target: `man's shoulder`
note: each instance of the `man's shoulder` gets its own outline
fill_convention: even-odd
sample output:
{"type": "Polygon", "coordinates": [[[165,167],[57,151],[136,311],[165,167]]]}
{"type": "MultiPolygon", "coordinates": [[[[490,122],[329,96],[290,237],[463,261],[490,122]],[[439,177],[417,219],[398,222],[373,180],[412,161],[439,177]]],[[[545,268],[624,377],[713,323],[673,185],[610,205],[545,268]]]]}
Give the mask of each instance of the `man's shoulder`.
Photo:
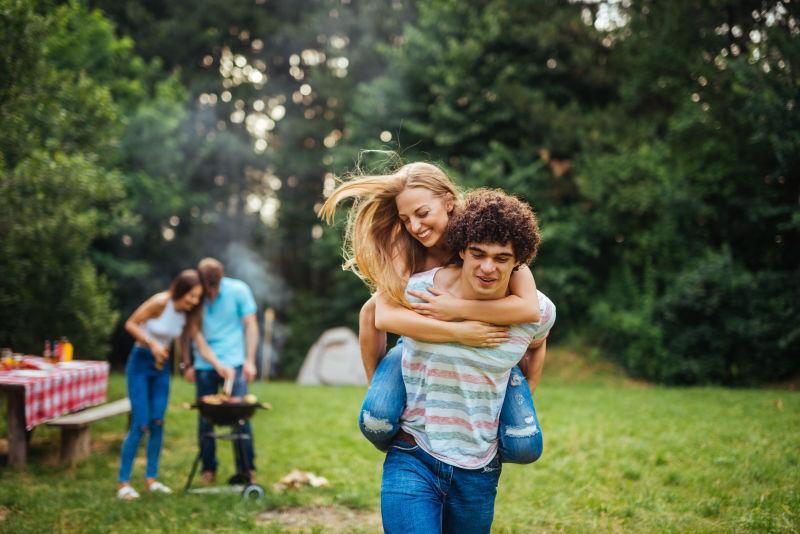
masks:
{"type": "Polygon", "coordinates": [[[239,279],[231,278],[227,277],[223,277],[221,284],[224,288],[229,290],[238,292],[243,291],[250,291],[249,285],[245,282],[239,279]]]}

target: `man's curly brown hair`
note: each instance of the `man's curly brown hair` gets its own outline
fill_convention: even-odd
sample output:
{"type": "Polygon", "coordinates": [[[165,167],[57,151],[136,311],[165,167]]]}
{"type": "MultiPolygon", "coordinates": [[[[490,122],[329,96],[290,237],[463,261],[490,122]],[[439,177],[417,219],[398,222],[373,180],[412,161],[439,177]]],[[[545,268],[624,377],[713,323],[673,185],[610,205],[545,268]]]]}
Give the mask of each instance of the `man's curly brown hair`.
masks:
{"type": "Polygon", "coordinates": [[[453,261],[458,264],[463,263],[458,253],[466,249],[470,243],[493,243],[503,245],[510,242],[514,252],[515,262],[528,264],[535,258],[540,241],[540,235],[537,218],[528,204],[501,191],[481,188],[468,193],[462,206],[450,219],[447,230],[447,245],[454,255],[453,261]]]}

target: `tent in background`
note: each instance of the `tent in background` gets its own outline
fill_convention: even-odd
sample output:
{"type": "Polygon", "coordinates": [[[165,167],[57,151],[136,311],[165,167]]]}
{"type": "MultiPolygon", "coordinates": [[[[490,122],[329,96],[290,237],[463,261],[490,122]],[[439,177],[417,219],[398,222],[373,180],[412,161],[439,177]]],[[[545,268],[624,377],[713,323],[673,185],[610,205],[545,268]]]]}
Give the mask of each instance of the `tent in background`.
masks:
{"type": "Polygon", "coordinates": [[[310,349],[298,374],[297,383],[308,385],[318,384],[327,385],[367,385],[366,377],[362,364],[357,335],[347,327],[337,327],[324,332],[310,349]]]}

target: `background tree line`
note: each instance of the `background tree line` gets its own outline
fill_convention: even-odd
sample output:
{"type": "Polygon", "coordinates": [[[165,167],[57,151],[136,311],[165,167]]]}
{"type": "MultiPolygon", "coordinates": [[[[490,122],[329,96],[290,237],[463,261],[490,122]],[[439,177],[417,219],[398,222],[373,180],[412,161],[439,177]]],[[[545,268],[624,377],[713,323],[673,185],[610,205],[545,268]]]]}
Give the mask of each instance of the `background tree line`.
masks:
{"type": "Polygon", "coordinates": [[[800,299],[800,120],[797,109],[800,50],[795,4],[787,0],[706,2],[505,0],[363,1],[358,0],[190,2],[0,0],[0,236],[0,342],[22,350],[39,351],[43,339],[68,334],[86,355],[123,360],[129,341],[120,333],[119,320],[179,271],[206,255],[220,256],[232,274],[250,282],[261,304],[278,309],[280,374],[294,376],[309,346],[325,328],[345,323],[353,327],[367,292],[353,275],[340,270],[340,227],[322,228],[314,210],[339,175],[354,168],[384,169],[399,162],[423,159],[440,163],[463,187],[500,187],[531,202],[539,213],[545,237],[534,271],[539,286],[559,305],[559,323],[553,338],[579,340],[622,364],[631,374],[660,382],[747,384],[784,378],[798,371],[800,299]],[[388,159],[364,149],[391,150],[400,156],[388,159]]]}

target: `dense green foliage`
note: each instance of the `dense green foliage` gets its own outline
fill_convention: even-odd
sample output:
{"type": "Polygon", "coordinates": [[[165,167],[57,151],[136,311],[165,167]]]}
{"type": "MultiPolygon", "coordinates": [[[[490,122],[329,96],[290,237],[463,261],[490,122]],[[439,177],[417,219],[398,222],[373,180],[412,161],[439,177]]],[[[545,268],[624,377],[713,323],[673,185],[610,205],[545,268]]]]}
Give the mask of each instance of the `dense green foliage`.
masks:
{"type": "MultiPolygon", "coordinates": [[[[615,373],[599,381],[597,369],[588,365],[589,381],[564,381],[555,370],[571,373],[580,362],[560,362],[565,353],[555,350],[536,398],[545,441],[544,456],[532,466],[504,465],[498,489],[493,533],[557,532],[696,533],[709,532],[793,533],[800,529],[800,497],[796,477],[800,461],[800,393],[783,391],[740,391],[717,388],[651,388],[628,384],[615,373]]],[[[104,420],[92,425],[93,455],[74,467],[52,466],[58,447],[58,429],[38,426],[33,436],[30,468],[25,472],[4,471],[0,486],[1,529],[5,532],[177,532],[293,532],[259,522],[261,512],[299,506],[298,517],[317,527],[314,532],[380,532],[355,514],[378,516],[382,456],[359,433],[355,418],[365,389],[300,386],[284,383],[255,384],[251,390],[275,409],[257,413],[253,421],[258,478],[268,491],[261,501],[245,501],[235,494],[203,494],[143,495],[138,502],[122,503],[115,500],[115,482],[126,416],[104,420]],[[331,486],[275,492],[271,486],[294,468],[326,476],[331,486]],[[320,507],[331,507],[350,519],[339,523],[324,523],[320,507]]],[[[159,478],[176,490],[186,483],[196,449],[196,413],[181,406],[194,398],[194,387],[181,380],[174,380],[159,478]]],[[[219,446],[219,477],[224,479],[234,471],[230,446],[219,446]]],[[[112,398],[125,396],[124,377],[113,373],[109,390],[112,398]]],[[[131,484],[142,490],[144,465],[137,462],[131,484]]]]}
{"type": "Polygon", "coordinates": [[[497,186],[533,202],[543,222],[544,240],[535,272],[540,288],[552,295],[559,309],[557,335],[576,330],[589,334],[635,375],[669,383],[751,383],[796,373],[800,331],[795,318],[800,317],[800,211],[797,200],[800,183],[800,119],[794,110],[799,86],[798,24],[780,2],[636,3],[612,12],[625,23],[617,28],[600,18],[601,6],[584,3],[497,1],[475,5],[453,1],[427,2],[401,48],[391,52],[386,75],[360,88],[364,105],[351,110],[349,148],[380,145],[374,141],[376,130],[395,131],[407,159],[427,158],[444,163],[466,187],[497,186]]]}
{"type": "Polygon", "coordinates": [[[0,0],[0,166],[2,195],[0,270],[7,281],[0,289],[0,344],[37,351],[43,338],[66,334],[81,340],[81,354],[103,356],[113,325],[112,360],[121,361],[130,342],[118,325],[144,298],[166,286],[173,275],[209,254],[224,260],[230,274],[251,284],[261,309],[273,306],[279,313],[274,335],[280,375],[294,376],[311,344],[324,329],[343,324],[356,328],[359,307],[369,294],[356,277],[340,270],[340,226],[323,227],[314,212],[335,178],[357,166],[384,168],[402,159],[440,162],[463,187],[500,187],[533,203],[541,217],[544,240],[534,271],[540,288],[555,300],[560,314],[553,340],[585,336],[634,375],[669,383],[747,384],[784,378],[799,371],[800,325],[800,116],[797,112],[800,25],[788,0],[636,1],[483,0],[479,2],[388,0],[175,1],[171,2],[112,1],[0,0]],[[393,150],[398,158],[362,156],[363,149],[393,150]]]}
{"type": "MultiPolygon", "coordinates": [[[[341,271],[337,232],[322,231],[314,211],[333,166],[330,152],[345,128],[343,113],[352,107],[357,84],[380,71],[379,46],[392,41],[415,11],[395,8],[392,3],[299,2],[290,0],[266,3],[173,2],[160,6],[131,2],[94,2],[117,21],[124,33],[132,35],[142,56],[160,59],[166,73],[179,69],[182,82],[189,88],[187,144],[184,151],[194,152],[181,160],[192,170],[172,170],[177,176],[190,175],[190,190],[200,198],[185,204],[188,216],[174,207],[159,206],[147,198],[135,202],[144,208],[162,210],[161,214],[139,228],[144,231],[169,219],[171,211],[181,218],[171,245],[186,252],[174,260],[190,264],[206,254],[221,257],[231,275],[241,277],[252,286],[261,305],[278,308],[279,325],[275,333],[280,355],[279,373],[291,377],[297,372],[311,344],[326,328],[343,324],[356,328],[358,309],[370,294],[357,279],[341,271]]],[[[151,249],[124,250],[132,258],[147,258],[156,274],[178,267],[154,251],[163,241],[156,226],[151,249]]],[[[137,142],[143,163],[159,153],[159,137],[150,147],[137,142]]],[[[125,287],[142,293],[141,275],[125,287]]],[[[126,304],[136,297],[125,295],[126,304]]]]}
{"type": "Polygon", "coordinates": [[[130,44],[116,39],[108,21],[75,5],[62,6],[43,16],[28,3],[9,0],[0,3],[0,47],[3,59],[3,71],[0,75],[0,122],[3,126],[0,136],[0,236],[0,270],[4,279],[0,291],[0,340],[18,350],[41,352],[43,340],[69,334],[76,344],[79,357],[95,357],[107,353],[109,337],[117,317],[107,279],[99,274],[89,254],[92,242],[112,233],[128,216],[122,178],[109,169],[109,156],[113,153],[122,122],[116,99],[135,98],[139,86],[136,79],[118,71],[118,62],[130,62],[130,44]]]}

